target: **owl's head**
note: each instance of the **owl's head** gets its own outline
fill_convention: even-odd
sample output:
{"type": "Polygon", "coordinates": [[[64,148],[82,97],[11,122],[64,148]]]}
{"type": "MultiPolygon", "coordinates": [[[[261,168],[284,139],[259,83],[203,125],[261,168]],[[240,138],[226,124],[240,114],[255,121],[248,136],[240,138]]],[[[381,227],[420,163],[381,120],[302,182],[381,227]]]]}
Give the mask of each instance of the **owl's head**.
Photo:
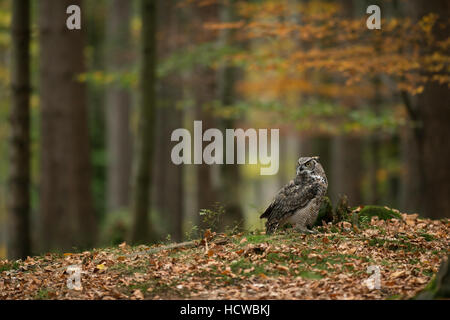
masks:
{"type": "Polygon", "coordinates": [[[297,163],[296,172],[297,176],[304,176],[319,175],[323,175],[324,171],[320,163],[319,164],[319,159],[318,155],[313,157],[301,157],[299,158],[297,163]]]}

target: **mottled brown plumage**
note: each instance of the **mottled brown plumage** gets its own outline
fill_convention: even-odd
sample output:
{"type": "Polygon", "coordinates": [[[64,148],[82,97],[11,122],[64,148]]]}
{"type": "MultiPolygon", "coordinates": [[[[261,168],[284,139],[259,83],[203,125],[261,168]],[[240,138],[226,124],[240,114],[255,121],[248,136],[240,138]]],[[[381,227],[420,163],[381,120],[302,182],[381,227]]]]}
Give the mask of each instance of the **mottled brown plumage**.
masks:
{"type": "Polygon", "coordinates": [[[307,228],[313,225],[317,217],[323,197],[326,194],[328,183],[325,173],[322,166],[318,161],[319,157],[302,157],[298,160],[296,172],[296,177],[280,190],[272,202],[261,216],[260,218],[267,218],[266,227],[266,233],[270,234],[276,231],[280,227],[287,223],[291,223],[296,230],[307,233],[313,233],[307,228]]]}

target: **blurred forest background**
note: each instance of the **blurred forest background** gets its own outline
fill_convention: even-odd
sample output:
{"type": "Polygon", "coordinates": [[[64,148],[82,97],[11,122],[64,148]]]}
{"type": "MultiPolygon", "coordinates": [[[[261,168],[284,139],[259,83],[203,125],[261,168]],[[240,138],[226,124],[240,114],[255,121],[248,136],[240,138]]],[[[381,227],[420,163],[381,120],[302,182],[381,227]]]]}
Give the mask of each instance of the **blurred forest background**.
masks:
{"type": "Polygon", "coordinates": [[[180,241],[190,237],[203,220],[199,213],[203,209],[224,213],[220,228],[252,229],[264,227],[258,217],[280,187],[294,177],[296,160],[301,156],[319,155],[329,178],[329,196],[335,204],[339,194],[347,194],[351,205],[378,204],[433,218],[450,217],[450,201],[449,4],[448,0],[387,0],[383,1],[329,0],[134,0],[13,0],[0,0],[0,258],[16,258],[55,250],[61,252],[120,243],[125,240],[134,243],[171,240],[180,241]],[[195,165],[175,166],[170,159],[172,130],[183,127],[193,131],[193,120],[203,120],[203,128],[280,128],[280,170],[276,176],[261,176],[258,165],[195,165]],[[68,30],[66,7],[79,4],[82,13],[81,30],[68,30]],[[381,7],[381,30],[368,30],[366,8],[373,3],[381,7]]]}

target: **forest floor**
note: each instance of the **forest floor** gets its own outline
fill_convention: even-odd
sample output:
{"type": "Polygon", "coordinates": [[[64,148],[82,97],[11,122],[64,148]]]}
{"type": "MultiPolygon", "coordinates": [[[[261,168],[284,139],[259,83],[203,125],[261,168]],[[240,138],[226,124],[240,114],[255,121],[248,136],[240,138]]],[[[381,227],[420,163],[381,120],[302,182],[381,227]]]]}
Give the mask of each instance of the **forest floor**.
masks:
{"type": "Polygon", "coordinates": [[[0,260],[0,299],[408,299],[414,297],[429,284],[449,250],[449,220],[432,220],[422,219],[415,215],[402,214],[402,219],[380,220],[375,217],[361,229],[354,228],[347,221],[334,225],[329,224],[318,228],[319,234],[306,235],[285,231],[269,237],[262,232],[229,235],[206,232],[203,239],[183,244],[129,247],[125,242],[119,246],[77,253],[49,254],[12,262],[0,260]],[[68,266],[76,265],[81,268],[81,288],[68,289],[69,276],[68,266]],[[376,273],[367,273],[370,266],[379,270],[380,287],[374,288],[376,273]]]}

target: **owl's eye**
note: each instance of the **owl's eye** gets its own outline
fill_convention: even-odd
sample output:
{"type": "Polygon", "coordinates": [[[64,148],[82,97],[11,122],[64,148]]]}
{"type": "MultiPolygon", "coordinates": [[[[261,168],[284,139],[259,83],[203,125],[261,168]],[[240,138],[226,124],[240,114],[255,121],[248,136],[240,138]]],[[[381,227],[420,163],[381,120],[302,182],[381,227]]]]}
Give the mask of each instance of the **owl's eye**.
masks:
{"type": "Polygon", "coordinates": [[[310,162],[306,163],[305,167],[306,165],[306,168],[311,169],[312,169],[314,164],[313,163],[312,161],[308,161],[310,162]]]}

